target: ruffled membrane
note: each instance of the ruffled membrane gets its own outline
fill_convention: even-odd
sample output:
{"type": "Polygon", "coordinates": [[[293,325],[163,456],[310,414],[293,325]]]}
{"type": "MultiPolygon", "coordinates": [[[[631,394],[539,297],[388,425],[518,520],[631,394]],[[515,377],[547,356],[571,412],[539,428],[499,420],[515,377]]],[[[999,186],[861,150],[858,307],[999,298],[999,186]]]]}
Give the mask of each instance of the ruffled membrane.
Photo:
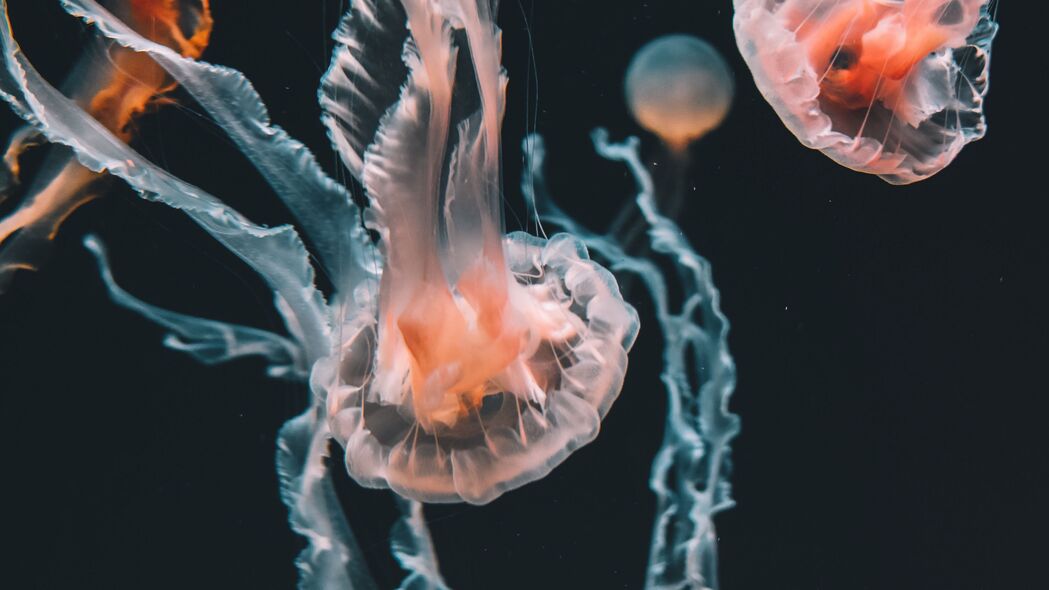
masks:
{"type": "Polygon", "coordinates": [[[892,184],[907,184],[933,176],[949,164],[966,144],[982,137],[986,130],[982,104],[988,90],[991,42],[998,28],[989,11],[990,0],[734,0],[736,40],[758,88],[792,133],[807,147],[818,149],[843,166],[879,176],[892,184]]]}

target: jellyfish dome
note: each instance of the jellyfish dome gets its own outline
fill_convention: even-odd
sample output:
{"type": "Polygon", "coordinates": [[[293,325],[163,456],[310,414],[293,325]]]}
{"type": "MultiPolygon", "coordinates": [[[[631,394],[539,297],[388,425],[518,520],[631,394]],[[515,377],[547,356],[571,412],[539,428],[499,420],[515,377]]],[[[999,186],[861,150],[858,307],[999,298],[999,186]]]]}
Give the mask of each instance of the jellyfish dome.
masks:
{"type": "Polygon", "coordinates": [[[489,0],[373,2],[356,2],[335,35],[339,45],[320,91],[326,125],[348,168],[363,183],[369,202],[367,225],[379,235],[383,261],[381,278],[357,286],[345,296],[331,356],[316,363],[311,376],[312,391],[326,403],[332,435],[344,446],[348,471],[362,486],[389,487],[404,496],[421,501],[486,503],[508,490],[540,478],[598,433],[600,422],[619,393],[638,324],[636,313],[622,298],[613,276],[589,259],[583,243],[563,233],[547,241],[520,232],[504,236],[501,205],[500,132],[507,78],[500,65],[500,36],[489,0]]]}
{"type": "Polygon", "coordinates": [[[638,51],[631,61],[625,79],[625,93],[628,104],[634,117],[642,127],[656,134],[671,148],[680,150],[718,126],[728,113],[734,94],[734,81],[730,70],[719,52],[702,39],[688,35],[668,35],[649,42],[638,51]]]}
{"type": "Polygon", "coordinates": [[[907,184],[927,178],[945,168],[966,144],[985,134],[983,101],[987,92],[991,42],[998,28],[989,11],[990,0],[734,0],[736,41],[758,87],[786,125],[805,146],[818,149],[842,165],[858,171],[876,174],[892,184],[907,184]]]}

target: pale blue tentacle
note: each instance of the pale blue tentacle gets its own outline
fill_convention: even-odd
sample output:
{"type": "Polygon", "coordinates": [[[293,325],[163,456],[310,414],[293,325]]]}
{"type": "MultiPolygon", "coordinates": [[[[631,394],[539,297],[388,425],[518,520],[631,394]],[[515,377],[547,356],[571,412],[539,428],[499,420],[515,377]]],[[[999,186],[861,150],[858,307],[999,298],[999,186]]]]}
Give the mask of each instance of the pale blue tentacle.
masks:
{"type": "Polygon", "coordinates": [[[0,72],[0,97],[9,102],[17,113],[44,133],[49,141],[70,147],[82,165],[96,172],[105,171],[124,180],[144,198],[163,203],[183,211],[217,240],[259,273],[276,294],[278,307],[292,335],[300,339],[309,360],[326,356],[330,346],[328,310],[323,297],[314,285],[314,276],[307,251],[293,228],[289,226],[267,228],[254,224],[203,190],[182,181],[155,166],[116,137],[40,76],[25,57],[11,35],[5,0],[0,0],[0,46],[5,67],[0,72]]]}
{"type": "Polygon", "coordinates": [[[638,184],[637,204],[647,224],[652,250],[670,257],[685,296],[679,310],[670,306],[665,275],[653,261],[627,254],[613,235],[603,235],[587,230],[561,210],[546,191],[542,170],[545,153],[541,138],[532,135],[524,144],[530,170],[521,183],[524,194],[543,222],[558,225],[581,239],[589,249],[605,257],[614,273],[628,272],[639,276],[651,296],[665,343],[662,381],[667,392],[668,408],[663,443],[652,465],[650,485],[658,500],[646,584],[648,590],[717,588],[716,538],[712,516],[734,505],[727,477],[729,443],[739,430],[739,418],[728,410],[728,402],[735,385],[735,367],[727,347],[728,322],[720,309],[719,294],[713,283],[709,262],[697,254],[674,222],[661,215],[656,207],[651,178],[638,157],[636,138],[617,144],[610,143],[604,130],[594,132],[595,149],[605,158],[626,164],[638,184]]]}
{"type": "Polygon", "coordinates": [[[121,288],[114,279],[103,244],[95,235],[84,238],[84,245],[96,258],[104,284],[112,300],[119,305],[137,313],[169,330],[164,342],[169,347],[189,354],[204,364],[216,364],[245,356],[262,356],[268,363],[267,372],[270,376],[304,380],[308,373],[304,352],[300,345],[285,337],[260,329],[196,317],[164,309],[142,301],[121,288]]]}
{"type": "Polygon", "coordinates": [[[391,548],[395,557],[408,574],[397,590],[448,590],[447,584],[440,574],[435,549],[423,513],[423,505],[419,502],[394,495],[402,516],[395,524],[391,533],[391,548]]]}
{"type": "Polygon", "coordinates": [[[363,560],[363,555],[349,526],[338,499],[326,461],[330,436],[321,406],[314,406],[289,421],[281,428],[278,439],[277,466],[282,498],[289,510],[289,521],[293,530],[306,538],[308,544],[296,561],[300,574],[298,586],[301,590],[373,590],[377,588],[363,560]]]}
{"type": "Polygon", "coordinates": [[[255,166],[295,217],[314,246],[323,265],[337,286],[354,285],[365,274],[373,272],[377,265],[372,248],[360,220],[360,213],[347,191],[324,173],[311,152],[303,145],[271,122],[266,107],[249,81],[237,70],[194,60],[141,36],[93,0],[62,0],[63,6],[69,13],[95,25],[102,35],[132,50],[146,53],[170,74],[211,116],[255,166]]]}

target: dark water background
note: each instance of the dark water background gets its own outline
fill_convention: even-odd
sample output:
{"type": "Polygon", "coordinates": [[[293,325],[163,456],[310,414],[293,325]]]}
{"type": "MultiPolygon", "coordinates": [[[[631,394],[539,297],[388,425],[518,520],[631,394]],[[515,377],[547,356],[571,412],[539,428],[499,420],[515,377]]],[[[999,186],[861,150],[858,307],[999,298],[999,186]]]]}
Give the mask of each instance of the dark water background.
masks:
{"type": "MultiPolygon", "coordinates": [[[[845,169],[797,143],[758,94],[733,44],[729,0],[650,1],[504,0],[500,17],[511,80],[504,150],[509,227],[520,227],[520,138],[533,127],[548,139],[551,187],[568,210],[599,228],[633,190],[624,170],[599,160],[588,142],[589,129],[607,125],[615,137],[638,133],[621,100],[621,77],[631,54],[647,40],[672,31],[701,35],[722,51],[737,74],[737,102],[724,126],[695,147],[681,226],[714,267],[740,377],[732,405],[745,426],[734,446],[736,508],[719,517],[722,584],[727,589],[1039,588],[1045,583],[1033,570],[1045,544],[1042,519],[1049,251],[1045,228],[1045,70],[1035,17],[1020,13],[1038,3],[1004,2],[995,47],[988,138],[969,146],[949,169],[924,183],[902,188],[845,169]]],[[[248,269],[175,212],[140,201],[117,182],[110,197],[82,208],[65,225],[43,272],[22,274],[0,304],[0,446],[3,450],[3,576],[5,588],[292,588],[300,540],[288,530],[273,468],[276,431],[307,402],[304,386],[268,380],[252,359],[209,369],[160,346],[162,331],[109,302],[80,238],[94,231],[109,245],[118,281],[145,300],[185,312],[280,330],[266,288],[248,269]]],[[[605,421],[601,436],[546,477],[481,508],[452,505],[426,508],[445,576],[454,588],[641,588],[655,503],[647,487],[649,463],[660,442],[665,401],[658,375],[661,341],[646,300],[635,298],[644,322],[623,393],[605,421]]],[[[217,27],[205,59],[240,69],[254,82],[277,122],[311,147],[332,174],[338,169],[318,119],[315,93],[342,5],[338,0],[290,2],[213,1],[217,27]]],[[[279,224],[289,217],[253,170],[189,101],[142,120],[141,152],[170,170],[222,197],[256,221],[279,224]]],[[[11,0],[15,34],[39,69],[54,82],[61,80],[85,33],[50,0],[11,0]]],[[[387,492],[361,490],[336,468],[347,511],[381,587],[394,587],[402,575],[388,552],[388,531],[395,513],[387,492]]],[[[13,130],[17,120],[3,108],[0,132],[13,130]]]]}

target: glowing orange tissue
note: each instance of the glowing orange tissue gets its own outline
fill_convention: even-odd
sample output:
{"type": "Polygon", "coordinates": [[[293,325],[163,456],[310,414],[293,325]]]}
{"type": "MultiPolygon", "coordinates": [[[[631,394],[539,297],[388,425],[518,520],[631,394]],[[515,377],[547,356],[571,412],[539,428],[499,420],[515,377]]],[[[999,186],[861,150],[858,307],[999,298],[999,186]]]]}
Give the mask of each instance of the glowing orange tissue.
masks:
{"type": "MultiPolygon", "coordinates": [[[[164,101],[163,95],[175,87],[174,81],[151,57],[95,37],[88,45],[69,79],[66,92],[78,105],[121,140],[130,141],[135,118],[164,101]]],[[[55,147],[26,193],[19,207],[0,222],[0,292],[16,269],[36,269],[41,246],[54,236],[62,222],[77,208],[101,193],[104,176],[83,168],[68,149],[55,147]]],[[[213,25],[208,0],[112,0],[106,8],[142,36],[191,58],[199,57],[207,45],[213,25]]],[[[0,187],[4,196],[15,192],[20,182],[19,158],[25,150],[46,141],[39,132],[27,127],[14,134],[6,151],[7,177],[0,187]]]]}
{"type": "Polygon", "coordinates": [[[984,135],[983,99],[987,92],[991,43],[998,27],[989,11],[989,0],[734,0],[736,40],[760,90],[788,127],[806,145],[820,150],[844,166],[879,175],[891,183],[904,184],[927,178],[946,167],[967,143],[984,135]]]}

